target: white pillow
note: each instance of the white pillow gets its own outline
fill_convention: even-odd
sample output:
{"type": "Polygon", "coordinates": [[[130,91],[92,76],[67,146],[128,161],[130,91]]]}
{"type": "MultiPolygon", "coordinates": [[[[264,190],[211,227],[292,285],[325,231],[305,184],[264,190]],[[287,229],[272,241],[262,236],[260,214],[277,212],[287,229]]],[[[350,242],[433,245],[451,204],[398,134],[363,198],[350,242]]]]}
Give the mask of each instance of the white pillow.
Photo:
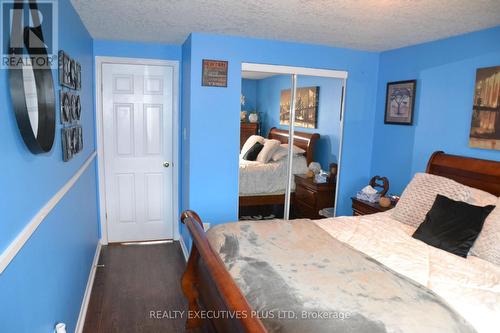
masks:
{"type": "MultiPolygon", "coordinates": [[[[282,159],[288,155],[288,144],[281,144],[280,146],[275,152],[272,157],[273,162],[274,161],[278,161],[282,159]]],[[[293,148],[293,154],[296,155],[304,154],[306,151],[294,145],[293,148]]]]}
{"type": "Polygon", "coordinates": [[[468,202],[470,196],[470,192],[469,188],[450,179],[443,177],[425,173],[417,173],[404,191],[397,205],[392,211],[392,217],[401,222],[417,228],[424,220],[426,215],[431,208],[436,198],[437,194],[440,194],[454,200],[459,201],[468,202]]]}
{"type": "Polygon", "coordinates": [[[498,197],[492,194],[472,187],[468,187],[470,191],[471,195],[468,201],[469,204],[483,207],[489,205],[497,205],[497,203],[498,197]]]}
{"type": "Polygon", "coordinates": [[[485,221],[483,227],[470,252],[473,255],[500,266],[500,198],[499,196],[494,204],[496,207],[488,216],[485,221]]]}
{"type": "Polygon", "coordinates": [[[244,156],[249,149],[257,142],[259,142],[262,144],[264,144],[265,140],[266,139],[261,136],[255,135],[251,135],[244,144],[241,150],[240,154],[240,158],[244,156]]]}
{"type": "Polygon", "coordinates": [[[264,146],[258,155],[256,161],[263,163],[268,163],[275,152],[276,150],[280,148],[280,141],[272,139],[268,140],[269,139],[266,139],[264,145],[264,146]]]}

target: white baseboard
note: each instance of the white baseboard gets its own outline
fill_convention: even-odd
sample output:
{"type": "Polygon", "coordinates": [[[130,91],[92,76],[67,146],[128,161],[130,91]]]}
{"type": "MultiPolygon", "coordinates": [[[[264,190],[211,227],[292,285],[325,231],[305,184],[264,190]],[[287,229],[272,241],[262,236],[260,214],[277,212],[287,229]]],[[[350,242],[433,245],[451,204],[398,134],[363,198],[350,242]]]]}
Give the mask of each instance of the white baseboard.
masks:
{"type": "Polygon", "coordinates": [[[189,251],[188,251],[183,239],[183,237],[180,237],[179,240],[184,257],[186,262],[188,261],[189,255],[189,251]]]}
{"type": "Polygon", "coordinates": [[[96,249],[94,257],[88,279],[84,295],[82,302],[78,319],[75,330],[75,333],[82,333],[84,327],[86,315],[90,299],[95,277],[97,267],[101,250],[102,245],[99,239],[96,249]]]}

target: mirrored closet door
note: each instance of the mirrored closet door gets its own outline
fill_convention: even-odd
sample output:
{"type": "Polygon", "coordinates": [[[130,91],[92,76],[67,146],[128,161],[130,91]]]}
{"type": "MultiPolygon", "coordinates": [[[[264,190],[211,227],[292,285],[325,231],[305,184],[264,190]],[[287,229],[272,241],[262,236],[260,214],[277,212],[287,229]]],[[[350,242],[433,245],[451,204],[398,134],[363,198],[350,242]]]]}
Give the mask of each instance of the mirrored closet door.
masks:
{"type": "Polygon", "coordinates": [[[242,82],[240,120],[239,190],[239,220],[266,220],[285,217],[284,212],[286,199],[288,172],[288,150],[284,145],[288,140],[288,130],[279,126],[281,108],[290,108],[292,75],[268,72],[242,71],[242,82]],[[287,91],[286,96],[281,96],[281,91],[287,91]]]}
{"type": "Polygon", "coordinates": [[[292,122],[282,122],[281,126],[291,126],[292,130],[293,149],[289,166],[290,186],[290,201],[289,219],[316,219],[334,216],[336,191],[341,138],[341,120],[343,80],[338,78],[302,75],[297,75],[296,80],[294,117],[292,122]]]}
{"type": "Polygon", "coordinates": [[[344,72],[324,71],[330,76],[318,76],[298,74],[293,71],[287,72],[279,66],[267,72],[243,69],[241,101],[239,175],[239,220],[252,220],[309,218],[313,219],[334,216],[342,130],[342,101],[345,84],[344,72]]]}

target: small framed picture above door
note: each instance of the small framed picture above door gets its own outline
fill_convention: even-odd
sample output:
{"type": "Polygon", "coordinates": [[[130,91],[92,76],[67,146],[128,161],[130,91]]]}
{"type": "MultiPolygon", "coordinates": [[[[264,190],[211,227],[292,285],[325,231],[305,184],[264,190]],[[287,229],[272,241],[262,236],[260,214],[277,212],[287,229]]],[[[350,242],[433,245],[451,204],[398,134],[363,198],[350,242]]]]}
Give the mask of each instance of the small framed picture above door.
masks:
{"type": "Polygon", "coordinates": [[[416,87],[416,80],[406,80],[408,81],[389,82],[387,85],[385,112],[384,124],[412,125],[415,101],[416,87]]]}

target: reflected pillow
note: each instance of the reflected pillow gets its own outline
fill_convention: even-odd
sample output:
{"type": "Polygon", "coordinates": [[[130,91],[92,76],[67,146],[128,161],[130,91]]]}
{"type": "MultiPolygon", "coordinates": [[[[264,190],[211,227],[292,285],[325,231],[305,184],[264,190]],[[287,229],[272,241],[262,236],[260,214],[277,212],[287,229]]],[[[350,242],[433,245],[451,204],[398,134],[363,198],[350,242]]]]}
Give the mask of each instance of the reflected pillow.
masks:
{"type": "Polygon", "coordinates": [[[272,139],[268,140],[265,140],[264,146],[263,148],[257,157],[256,161],[263,163],[268,163],[271,159],[271,158],[276,151],[276,150],[280,148],[280,141],[272,139]]]}
{"type": "Polygon", "coordinates": [[[251,135],[246,141],[241,149],[240,156],[241,157],[243,157],[251,147],[255,145],[256,142],[261,142],[259,143],[264,144],[265,140],[265,138],[261,136],[257,135],[251,135]]]}
{"type": "Polygon", "coordinates": [[[265,146],[259,142],[257,142],[249,149],[248,150],[243,157],[244,160],[253,161],[254,161],[258,158],[257,157],[263,148],[265,146]]]}
{"type": "MultiPolygon", "coordinates": [[[[288,144],[281,144],[279,148],[275,151],[272,157],[273,162],[274,161],[278,161],[284,158],[288,155],[288,144]]],[[[296,155],[304,154],[306,151],[294,145],[293,148],[293,154],[296,155]]]]}
{"type": "Polygon", "coordinates": [[[412,237],[421,240],[427,244],[465,258],[482,230],[484,222],[487,217],[496,206],[489,205],[484,207],[471,205],[465,202],[453,200],[444,196],[438,194],[430,210],[427,214],[423,223],[417,229],[412,237]]]}

